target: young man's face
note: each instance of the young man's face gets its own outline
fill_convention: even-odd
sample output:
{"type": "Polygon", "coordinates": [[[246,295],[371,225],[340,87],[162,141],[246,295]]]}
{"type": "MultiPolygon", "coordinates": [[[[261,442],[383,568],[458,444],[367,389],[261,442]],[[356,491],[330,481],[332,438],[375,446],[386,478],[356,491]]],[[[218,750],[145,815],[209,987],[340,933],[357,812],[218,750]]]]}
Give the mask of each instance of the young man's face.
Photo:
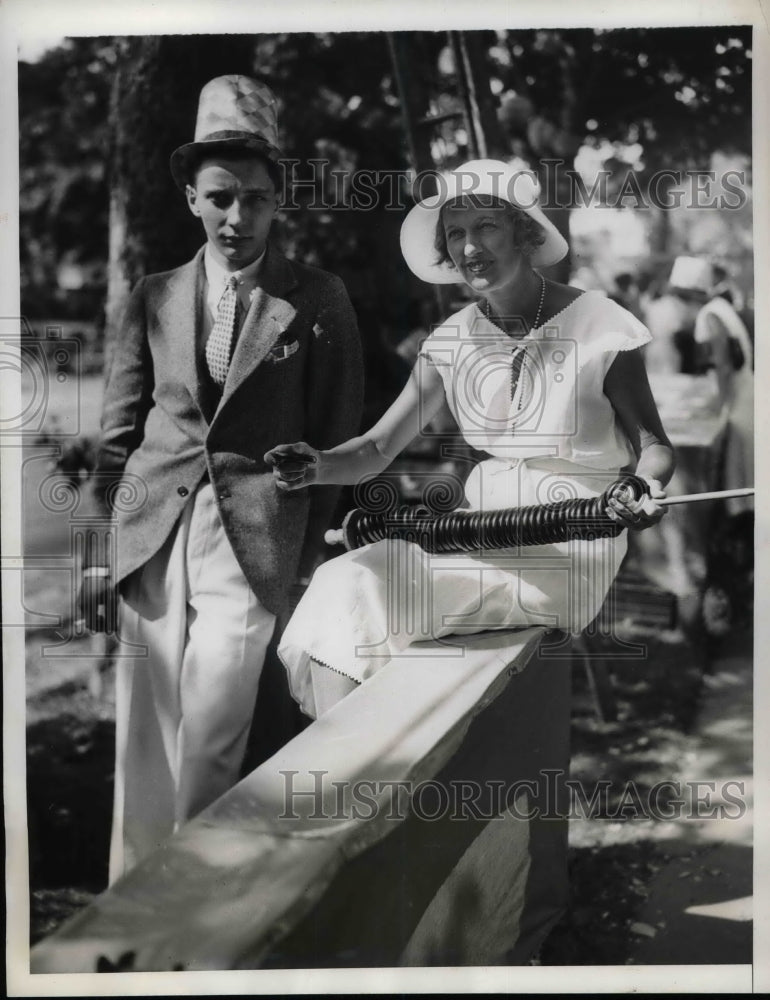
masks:
{"type": "Polygon", "coordinates": [[[263,160],[258,157],[241,159],[218,155],[202,160],[193,183],[187,185],[186,192],[190,211],[201,219],[212,251],[216,259],[229,270],[236,271],[255,261],[264,251],[270,227],[278,207],[279,197],[263,160]]]}

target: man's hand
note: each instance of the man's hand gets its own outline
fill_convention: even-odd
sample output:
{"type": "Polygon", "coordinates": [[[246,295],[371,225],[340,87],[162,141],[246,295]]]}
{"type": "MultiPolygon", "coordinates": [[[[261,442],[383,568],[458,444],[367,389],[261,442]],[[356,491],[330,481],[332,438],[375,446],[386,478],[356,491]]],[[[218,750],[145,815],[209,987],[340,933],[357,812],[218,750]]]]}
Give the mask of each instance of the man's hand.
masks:
{"type": "Polygon", "coordinates": [[[666,512],[665,508],[656,503],[656,499],[664,498],[666,494],[659,481],[645,476],[641,476],[648,484],[650,491],[650,495],[644,495],[639,501],[622,500],[615,497],[611,498],[606,512],[611,519],[631,530],[639,531],[658,523],[666,512]]]}
{"type": "Polygon", "coordinates": [[[90,567],[83,570],[83,578],[78,597],[78,610],[85,627],[92,632],[104,632],[111,634],[116,631],[117,615],[117,602],[115,586],[106,567],[90,567]]]}
{"type": "Polygon", "coordinates": [[[283,491],[296,490],[321,481],[322,458],[321,453],[304,442],[280,445],[267,452],[264,456],[264,461],[272,467],[275,486],[283,491]]]}

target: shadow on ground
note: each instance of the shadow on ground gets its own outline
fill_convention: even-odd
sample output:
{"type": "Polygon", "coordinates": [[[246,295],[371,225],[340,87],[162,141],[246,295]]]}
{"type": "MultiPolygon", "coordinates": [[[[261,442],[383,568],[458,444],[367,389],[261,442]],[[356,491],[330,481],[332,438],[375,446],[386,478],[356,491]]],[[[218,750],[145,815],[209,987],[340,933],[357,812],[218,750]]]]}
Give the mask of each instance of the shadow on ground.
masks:
{"type": "Polygon", "coordinates": [[[46,696],[36,707],[37,718],[27,728],[27,768],[31,911],[31,942],[37,941],[106,887],[113,784],[114,722],[105,715],[104,708],[85,687],[73,682],[46,696]]]}
{"type": "Polygon", "coordinates": [[[752,850],[744,845],[710,845],[684,849],[679,841],[638,841],[609,847],[572,848],[570,862],[570,906],[568,912],[551,933],[541,951],[539,962],[544,965],[666,964],[748,964],[752,962],[752,921],[731,916],[732,902],[752,896],[752,850]],[[687,912],[691,907],[709,906],[713,912],[708,915],[687,912]]]}

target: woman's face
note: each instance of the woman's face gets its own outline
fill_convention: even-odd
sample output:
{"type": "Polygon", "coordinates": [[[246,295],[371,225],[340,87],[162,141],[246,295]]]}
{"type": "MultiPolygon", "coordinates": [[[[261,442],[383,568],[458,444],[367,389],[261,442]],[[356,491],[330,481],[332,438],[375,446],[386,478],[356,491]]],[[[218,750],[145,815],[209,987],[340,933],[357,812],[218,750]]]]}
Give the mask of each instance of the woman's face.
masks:
{"type": "Polygon", "coordinates": [[[525,256],[515,245],[515,219],[500,203],[486,207],[475,207],[461,203],[446,205],[442,212],[442,219],[448,252],[459,273],[468,285],[476,291],[483,294],[500,289],[517,279],[525,256]]]}

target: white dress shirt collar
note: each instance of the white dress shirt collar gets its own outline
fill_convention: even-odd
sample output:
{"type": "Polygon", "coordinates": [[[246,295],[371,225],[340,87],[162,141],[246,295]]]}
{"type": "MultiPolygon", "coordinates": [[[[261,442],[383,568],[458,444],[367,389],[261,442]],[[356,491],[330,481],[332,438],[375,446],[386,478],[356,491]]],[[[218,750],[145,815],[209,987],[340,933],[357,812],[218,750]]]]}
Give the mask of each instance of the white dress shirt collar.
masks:
{"type": "MultiPolygon", "coordinates": [[[[207,302],[214,315],[220,299],[224,291],[228,279],[233,272],[227,270],[215,259],[208,243],[204,252],[204,266],[207,284],[207,302]]],[[[259,258],[240,270],[240,279],[238,287],[238,296],[240,304],[244,311],[248,310],[256,285],[258,275],[266,254],[266,249],[259,258]]]]}

